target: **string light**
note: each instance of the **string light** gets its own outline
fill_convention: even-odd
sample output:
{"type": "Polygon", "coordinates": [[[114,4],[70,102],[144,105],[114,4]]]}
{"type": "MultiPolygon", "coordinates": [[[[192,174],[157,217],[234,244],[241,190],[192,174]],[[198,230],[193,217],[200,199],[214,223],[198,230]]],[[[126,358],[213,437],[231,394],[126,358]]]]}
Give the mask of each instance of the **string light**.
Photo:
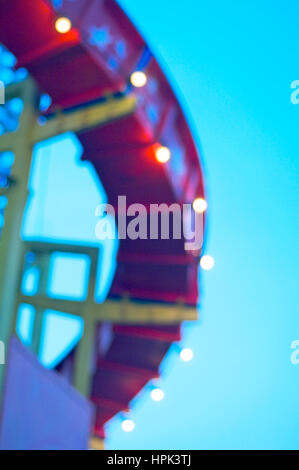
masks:
{"type": "Polygon", "coordinates": [[[161,388],[157,387],[151,391],[151,397],[153,401],[158,401],[156,402],[163,400],[165,395],[163,390],[161,388]]]}
{"type": "Polygon", "coordinates": [[[131,432],[133,431],[135,427],[135,423],[130,419],[126,419],[122,421],[121,426],[123,431],[126,432],[131,432]]]}
{"type": "Polygon", "coordinates": [[[56,20],[55,25],[55,30],[61,34],[64,34],[70,31],[72,24],[69,18],[64,17],[60,17],[56,20]]]}
{"type": "Polygon", "coordinates": [[[212,256],[208,255],[205,255],[201,257],[200,261],[200,265],[203,270],[210,270],[214,267],[215,263],[214,259],[212,256]]]}
{"type": "Polygon", "coordinates": [[[135,87],[140,88],[146,85],[147,81],[147,77],[145,73],[141,71],[136,71],[134,72],[133,72],[130,78],[131,84],[135,87]]]}
{"type": "Polygon", "coordinates": [[[157,161],[161,163],[165,163],[168,162],[171,156],[171,153],[169,148],[165,146],[158,146],[155,152],[157,161]]]}
{"type": "Polygon", "coordinates": [[[208,205],[205,199],[201,198],[196,198],[193,202],[193,208],[196,213],[202,213],[206,211],[208,206],[208,205]]]}
{"type": "Polygon", "coordinates": [[[188,362],[192,360],[194,356],[193,350],[189,348],[185,348],[181,350],[180,355],[181,360],[185,362],[188,362]]]}

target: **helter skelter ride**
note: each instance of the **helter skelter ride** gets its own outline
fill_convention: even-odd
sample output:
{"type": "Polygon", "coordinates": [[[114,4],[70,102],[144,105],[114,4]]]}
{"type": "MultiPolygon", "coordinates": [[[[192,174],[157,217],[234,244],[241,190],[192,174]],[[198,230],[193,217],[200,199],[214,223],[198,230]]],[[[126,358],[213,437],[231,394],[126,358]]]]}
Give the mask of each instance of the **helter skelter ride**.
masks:
{"type": "MultiPolygon", "coordinates": [[[[8,184],[0,190],[8,199],[0,246],[0,339],[7,345],[15,331],[18,307],[21,302],[32,305],[36,311],[30,350],[37,354],[39,350],[44,310],[50,309],[80,316],[84,319],[84,334],[79,343],[57,367],[81,393],[94,404],[96,412],[93,435],[103,439],[103,425],[117,413],[129,409],[129,403],[148,381],[159,375],[159,366],[171,344],[180,340],[180,326],[183,321],[197,319],[199,252],[185,251],[183,239],[134,240],[126,239],[120,241],[115,276],[106,301],[98,305],[94,299],[95,279],[99,253],[98,246],[22,241],[20,235],[33,147],[36,143],[68,131],[75,132],[84,149],[83,159],[92,162],[102,181],[110,204],[117,206],[117,195],[125,195],[128,205],[137,202],[147,207],[153,203],[190,203],[199,198],[204,199],[203,179],[198,154],[188,125],[178,102],[162,70],[143,39],[115,0],[0,0],[0,40],[17,58],[17,68],[25,66],[31,77],[7,87],[6,101],[16,96],[22,98],[24,107],[18,131],[0,136],[0,152],[13,151],[15,159],[8,184]],[[48,297],[46,288],[51,254],[58,251],[84,254],[90,257],[90,265],[88,295],[86,301],[64,300],[48,297]],[[27,252],[35,253],[40,275],[38,292],[25,298],[19,289],[26,265],[25,261],[27,252]],[[37,102],[41,92],[50,95],[53,104],[43,117],[45,121],[41,126],[37,102]]],[[[4,367],[0,367],[0,385],[3,393],[6,373],[4,367]]]]}

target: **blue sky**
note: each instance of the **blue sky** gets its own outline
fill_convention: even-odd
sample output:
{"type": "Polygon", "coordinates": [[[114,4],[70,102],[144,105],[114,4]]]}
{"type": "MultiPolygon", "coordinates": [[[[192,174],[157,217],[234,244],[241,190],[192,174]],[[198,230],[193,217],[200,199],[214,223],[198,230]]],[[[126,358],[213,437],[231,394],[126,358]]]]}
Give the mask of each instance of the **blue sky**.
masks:
{"type": "MultiPolygon", "coordinates": [[[[142,0],[121,0],[121,4],[138,26],[161,61],[183,104],[202,149],[209,209],[206,251],[214,256],[216,263],[213,270],[201,275],[201,293],[200,322],[185,326],[183,345],[193,348],[195,355],[193,361],[187,364],[181,363],[174,348],[162,366],[161,385],[165,392],[165,399],[159,403],[152,403],[147,389],[134,401],[131,414],[136,424],[135,431],[125,434],[120,427],[120,418],[115,418],[107,428],[107,448],[119,449],[196,449],[299,448],[299,365],[293,365],[290,360],[292,340],[299,339],[299,318],[297,292],[298,262],[298,244],[299,106],[291,104],[291,82],[299,78],[298,53],[298,22],[299,6],[297,1],[236,0],[205,2],[198,0],[142,0]]],[[[94,207],[105,197],[91,167],[86,163],[79,163],[80,149],[72,136],[68,136],[63,142],[56,142],[61,151],[46,146],[37,151],[34,165],[41,165],[35,173],[41,175],[32,184],[44,205],[35,206],[33,197],[24,230],[25,234],[94,241],[94,207]],[[75,199],[70,187],[65,189],[65,170],[75,186],[77,179],[86,190],[84,198],[75,199]],[[54,152],[50,159],[40,158],[42,152],[54,152]],[[41,227],[40,222],[45,206],[48,214],[41,227]],[[49,187],[44,186],[43,179],[47,173],[49,187]],[[61,154],[69,156],[62,161],[61,154]]],[[[108,247],[105,254],[109,258],[114,247],[108,247]]]]}
{"type": "Polygon", "coordinates": [[[202,146],[209,203],[209,220],[206,250],[216,258],[215,268],[201,276],[202,298],[198,325],[188,326],[184,343],[195,350],[194,362],[183,364],[174,355],[164,363],[165,375],[162,382],[166,395],[163,403],[152,403],[146,393],[136,402],[133,414],[136,424],[135,432],[125,434],[119,430],[119,422],[111,423],[108,444],[112,448],[198,448],[202,449],[253,448],[299,448],[299,365],[295,366],[290,363],[290,343],[299,337],[299,319],[297,291],[298,263],[298,245],[299,107],[290,103],[290,83],[299,78],[298,18],[299,6],[297,1],[233,0],[208,2],[200,0],[168,0],[121,0],[121,4],[131,16],[161,60],[185,107],[202,146]]]}

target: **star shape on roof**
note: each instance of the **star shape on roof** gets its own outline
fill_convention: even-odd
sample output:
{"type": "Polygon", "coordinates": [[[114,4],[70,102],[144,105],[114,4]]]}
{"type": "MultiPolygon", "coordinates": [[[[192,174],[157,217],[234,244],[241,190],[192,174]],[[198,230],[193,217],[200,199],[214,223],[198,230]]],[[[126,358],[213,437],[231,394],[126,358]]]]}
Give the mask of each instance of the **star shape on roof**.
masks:
{"type": "Polygon", "coordinates": [[[112,38],[109,31],[108,27],[91,27],[89,33],[89,42],[90,44],[95,46],[100,50],[102,51],[106,49],[108,45],[112,43],[112,38]]]}
{"type": "Polygon", "coordinates": [[[127,50],[125,41],[121,39],[117,41],[116,46],[116,51],[118,56],[122,59],[124,59],[125,58],[127,54],[127,50]]]}
{"type": "Polygon", "coordinates": [[[63,0],[52,0],[52,4],[55,10],[56,8],[57,10],[61,8],[63,4],[63,0]]]}

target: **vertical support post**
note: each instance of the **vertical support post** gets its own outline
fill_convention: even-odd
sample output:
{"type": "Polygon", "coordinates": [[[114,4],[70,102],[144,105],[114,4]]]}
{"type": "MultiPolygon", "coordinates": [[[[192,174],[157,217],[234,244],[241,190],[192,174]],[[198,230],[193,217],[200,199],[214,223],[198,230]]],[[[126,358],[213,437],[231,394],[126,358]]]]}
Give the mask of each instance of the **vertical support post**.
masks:
{"type": "MultiPolygon", "coordinates": [[[[29,79],[24,82],[21,96],[24,102],[24,108],[20,120],[20,124],[16,140],[12,142],[11,149],[14,153],[15,161],[12,170],[12,178],[14,182],[8,191],[8,203],[5,212],[5,222],[2,233],[0,244],[0,339],[5,345],[7,352],[11,336],[15,332],[17,310],[16,307],[16,293],[18,289],[20,276],[23,265],[23,243],[20,236],[23,220],[23,214],[28,194],[28,180],[30,172],[32,153],[31,135],[36,119],[36,112],[35,107],[37,92],[33,80],[29,79]]],[[[2,395],[5,373],[5,365],[0,365],[0,400],[2,395]]]]}
{"type": "Polygon", "coordinates": [[[80,393],[86,397],[90,397],[91,387],[92,365],[92,359],[93,349],[95,342],[95,332],[94,323],[93,319],[89,319],[85,314],[84,316],[84,330],[83,335],[77,347],[75,360],[74,373],[74,385],[80,393]]]}
{"type": "Polygon", "coordinates": [[[95,450],[105,450],[105,446],[104,441],[96,436],[92,436],[90,440],[89,445],[90,449],[95,450]]]}
{"type": "Polygon", "coordinates": [[[92,309],[94,300],[97,268],[98,255],[91,255],[91,262],[89,278],[89,285],[87,299],[84,306],[83,316],[84,322],[84,330],[83,335],[77,347],[74,368],[74,385],[81,394],[88,398],[90,395],[91,389],[92,363],[95,348],[96,332],[96,327],[97,323],[92,314],[92,309]]]}
{"type": "MultiPolygon", "coordinates": [[[[40,351],[42,334],[44,318],[44,309],[37,307],[36,306],[35,311],[32,336],[31,349],[36,355],[38,358],[40,351]]],[[[47,293],[49,275],[50,253],[46,252],[47,253],[41,253],[37,256],[39,256],[38,265],[40,272],[39,282],[38,293],[42,295],[47,293]]]]}

